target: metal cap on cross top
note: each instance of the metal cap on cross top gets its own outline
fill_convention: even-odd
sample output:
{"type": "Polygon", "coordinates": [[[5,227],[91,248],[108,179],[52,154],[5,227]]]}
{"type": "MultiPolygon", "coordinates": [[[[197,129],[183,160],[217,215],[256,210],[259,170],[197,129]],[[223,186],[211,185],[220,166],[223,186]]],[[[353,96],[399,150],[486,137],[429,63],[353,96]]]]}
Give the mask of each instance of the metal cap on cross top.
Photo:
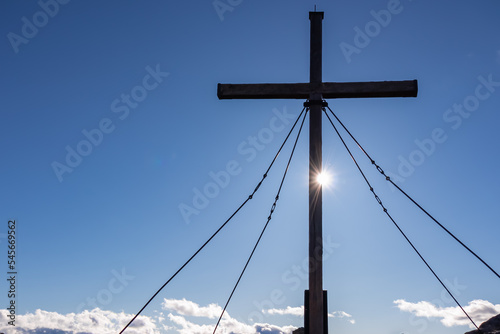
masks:
{"type": "Polygon", "coordinates": [[[324,12],[309,12],[310,26],[310,83],[245,84],[218,84],[217,95],[219,99],[306,99],[305,107],[310,109],[309,132],[310,137],[309,144],[309,268],[315,268],[309,271],[309,288],[305,294],[305,332],[309,334],[328,334],[327,315],[327,302],[326,291],[323,291],[323,277],[322,264],[323,260],[322,223],[322,185],[315,181],[322,168],[322,109],[328,105],[323,99],[350,98],[409,97],[416,97],[418,92],[417,80],[368,82],[354,82],[342,83],[322,81],[322,21],[324,17],[324,12]]]}

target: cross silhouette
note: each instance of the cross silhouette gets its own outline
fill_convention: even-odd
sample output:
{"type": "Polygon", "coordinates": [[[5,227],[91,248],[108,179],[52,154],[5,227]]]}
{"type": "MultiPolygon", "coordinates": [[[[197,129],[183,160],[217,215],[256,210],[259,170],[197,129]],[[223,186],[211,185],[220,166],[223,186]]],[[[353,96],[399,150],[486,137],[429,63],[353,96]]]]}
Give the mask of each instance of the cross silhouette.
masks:
{"type": "Polygon", "coordinates": [[[322,186],[317,180],[317,176],[322,170],[322,109],[328,105],[323,99],[348,98],[407,97],[416,97],[418,89],[417,80],[399,81],[363,82],[339,83],[322,81],[322,21],[325,13],[313,11],[308,14],[311,22],[310,37],[310,83],[253,84],[218,84],[218,99],[308,99],[304,105],[310,109],[309,173],[309,289],[305,295],[305,330],[307,334],[328,334],[327,318],[326,291],[323,291],[323,273],[322,266],[323,258],[322,223],[322,186]]]}

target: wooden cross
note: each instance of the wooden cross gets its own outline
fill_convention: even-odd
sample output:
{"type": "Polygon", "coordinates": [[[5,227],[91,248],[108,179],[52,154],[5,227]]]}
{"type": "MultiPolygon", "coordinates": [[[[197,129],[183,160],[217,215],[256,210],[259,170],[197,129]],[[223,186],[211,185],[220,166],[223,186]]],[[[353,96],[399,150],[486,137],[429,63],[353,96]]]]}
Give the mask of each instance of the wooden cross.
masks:
{"type": "Polygon", "coordinates": [[[327,315],[326,294],[323,290],[322,271],[323,244],[322,239],[322,186],[317,180],[317,176],[322,170],[322,109],[328,104],[322,99],[337,98],[409,97],[417,97],[417,80],[401,81],[363,82],[344,83],[322,82],[322,21],[324,17],[324,12],[309,12],[309,18],[311,22],[310,39],[310,83],[260,84],[218,84],[218,90],[217,94],[219,99],[307,99],[306,105],[310,110],[309,184],[309,292],[306,291],[305,330],[307,334],[327,334],[327,315]]]}

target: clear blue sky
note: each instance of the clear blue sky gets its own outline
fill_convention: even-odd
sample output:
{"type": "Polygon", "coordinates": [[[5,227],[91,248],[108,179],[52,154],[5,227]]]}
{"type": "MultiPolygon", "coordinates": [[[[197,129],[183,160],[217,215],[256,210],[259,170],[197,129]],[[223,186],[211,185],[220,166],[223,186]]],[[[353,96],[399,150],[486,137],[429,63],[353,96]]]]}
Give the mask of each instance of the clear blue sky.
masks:
{"type": "MultiPolygon", "coordinates": [[[[216,95],[217,83],[307,82],[309,78],[309,10],[323,11],[323,81],[367,81],[419,79],[418,99],[329,100],[329,104],[378,163],[422,205],[498,271],[500,247],[498,153],[500,110],[499,1],[365,1],[250,1],[246,0],[194,1],[5,1],[0,3],[2,109],[0,114],[1,188],[0,251],[3,274],[7,277],[7,221],[17,220],[17,329],[7,325],[8,287],[5,278],[0,285],[2,305],[0,329],[12,333],[115,333],[252,192],[302,108],[303,100],[219,101],[216,95]],[[231,178],[214,183],[213,176],[229,170],[231,178]],[[211,198],[200,199],[196,192],[212,191],[211,198]]],[[[325,240],[324,287],[329,293],[330,333],[463,333],[470,329],[455,306],[380,209],[326,120],[324,120],[324,164],[334,175],[334,185],[324,191],[324,236],[325,240]]],[[[294,314],[303,304],[303,290],[308,287],[302,267],[307,256],[307,128],[306,126],[272,220],[229,306],[229,317],[219,332],[275,333],[303,325],[303,318],[294,314]],[[271,331],[265,331],[255,323],[270,324],[271,331]]],[[[130,333],[212,333],[217,306],[223,306],[269,213],[291,146],[287,146],[260,192],[221,233],[144,311],[145,316],[130,333]]],[[[425,257],[479,324],[485,316],[500,313],[500,281],[391,187],[355,149],[382,200],[425,257]]]]}

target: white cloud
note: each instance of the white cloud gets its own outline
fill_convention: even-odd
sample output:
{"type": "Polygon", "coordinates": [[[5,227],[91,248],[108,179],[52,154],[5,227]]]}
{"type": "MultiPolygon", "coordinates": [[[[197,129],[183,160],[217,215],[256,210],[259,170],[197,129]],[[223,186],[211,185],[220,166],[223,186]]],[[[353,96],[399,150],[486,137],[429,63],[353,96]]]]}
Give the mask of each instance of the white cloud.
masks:
{"type": "MultiPolygon", "coordinates": [[[[286,315],[303,316],[304,314],[304,308],[303,306],[297,307],[291,307],[289,306],[285,309],[272,309],[262,310],[264,314],[265,313],[272,315],[286,315]]],[[[351,324],[355,324],[355,320],[351,318],[353,316],[343,311],[336,311],[334,312],[330,313],[329,312],[328,317],[333,318],[349,318],[348,320],[351,324]]]]}
{"type": "MultiPolygon", "coordinates": [[[[223,334],[227,333],[250,334],[258,334],[262,333],[271,334],[275,333],[278,334],[290,334],[297,328],[294,326],[286,326],[282,327],[269,324],[258,324],[248,325],[231,318],[227,319],[223,319],[219,325],[217,332],[223,334]]],[[[184,316],[169,314],[168,316],[169,320],[177,326],[177,330],[179,334],[212,334],[215,327],[215,323],[209,325],[205,324],[201,325],[190,322],[184,316]]]]}
{"type": "MultiPolygon", "coordinates": [[[[454,307],[439,307],[427,301],[423,301],[416,303],[408,302],[402,299],[394,301],[394,302],[400,310],[412,313],[417,317],[436,318],[441,318],[441,323],[447,327],[463,325],[469,325],[472,329],[473,327],[470,321],[458,306],[454,307]]],[[[463,307],[464,309],[478,326],[483,322],[500,313],[500,304],[495,305],[488,301],[484,300],[473,300],[468,305],[463,307]]]]}
{"type": "Polygon", "coordinates": [[[291,307],[289,306],[285,309],[272,309],[262,310],[264,314],[265,313],[272,315],[286,315],[303,316],[304,314],[304,308],[303,306],[299,307],[291,307]]]}
{"type": "Polygon", "coordinates": [[[164,299],[164,302],[162,304],[163,309],[176,312],[178,314],[187,316],[206,317],[212,319],[219,317],[222,311],[222,307],[215,304],[210,304],[205,307],[201,307],[197,304],[191,301],[184,299],[180,300],[174,299],[164,299]]]}
{"type": "MultiPolygon", "coordinates": [[[[90,311],[86,310],[79,313],[60,314],[56,312],[50,312],[41,310],[37,310],[33,313],[28,313],[24,315],[16,315],[16,327],[8,326],[9,316],[8,310],[0,310],[0,331],[3,331],[14,334],[28,334],[49,333],[53,332],[62,333],[83,333],[106,334],[115,334],[121,330],[130,320],[133,316],[129,314],[101,310],[97,308],[90,311]]],[[[129,328],[127,333],[132,334],[156,334],[160,333],[157,329],[155,322],[152,318],[144,316],[139,316],[129,328]]]]}
{"type": "Polygon", "coordinates": [[[179,327],[178,332],[182,334],[186,333],[199,334],[212,333],[215,325],[200,325],[192,323],[187,320],[182,316],[178,315],[168,314],[168,317],[171,322],[179,327]]]}
{"type": "MultiPolygon", "coordinates": [[[[216,304],[210,304],[206,307],[185,299],[180,300],[172,299],[164,299],[162,306],[164,310],[174,312],[168,314],[168,320],[173,324],[174,328],[170,327],[170,329],[175,329],[180,334],[212,334],[216,324],[215,320],[212,324],[200,324],[189,321],[185,316],[201,317],[218,320],[223,308],[216,304]]],[[[217,332],[221,334],[231,333],[246,334],[290,334],[297,328],[294,326],[284,326],[282,327],[269,324],[264,324],[258,323],[250,325],[240,322],[232,317],[226,312],[219,326],[217,332]]]]}
{"type": "Polygon", "coordinates": [[[328,315],[329,317],[336,318],[349,318],[347,319],[351,324],[355,324],[355,320],[351,318],[353,316],[343,311],[336,311],[329,314],[328,315]]]}

